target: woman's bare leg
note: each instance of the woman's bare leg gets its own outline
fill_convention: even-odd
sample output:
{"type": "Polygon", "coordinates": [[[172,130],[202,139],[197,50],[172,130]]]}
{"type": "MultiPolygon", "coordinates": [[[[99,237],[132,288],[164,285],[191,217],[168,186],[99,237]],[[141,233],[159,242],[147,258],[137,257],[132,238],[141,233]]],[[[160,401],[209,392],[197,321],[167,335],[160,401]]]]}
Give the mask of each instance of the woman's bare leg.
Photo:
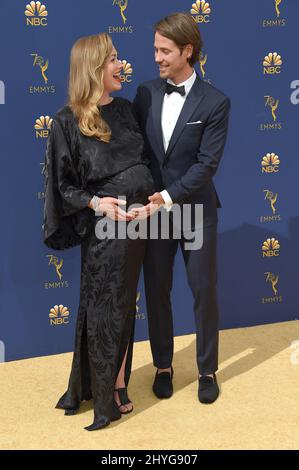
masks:
{"type": "MultiPolygon", "coordinates": [[[[127,348],[121,367],[117,378],[115,384],[115,389],[122,388],[126,387],[124,378],[125,376],[125,370],[126,362],[127,358],[128,348],[127,348]]],[[[120,411],[123,412],[131,411],[133,409],[133,405],[134,404],[130,403],[126,405],[121,405],[120,407],[120,402],[118,394],[118,392],[114,392],[114,397],[116,402],[119,406],[120,411]]]]}

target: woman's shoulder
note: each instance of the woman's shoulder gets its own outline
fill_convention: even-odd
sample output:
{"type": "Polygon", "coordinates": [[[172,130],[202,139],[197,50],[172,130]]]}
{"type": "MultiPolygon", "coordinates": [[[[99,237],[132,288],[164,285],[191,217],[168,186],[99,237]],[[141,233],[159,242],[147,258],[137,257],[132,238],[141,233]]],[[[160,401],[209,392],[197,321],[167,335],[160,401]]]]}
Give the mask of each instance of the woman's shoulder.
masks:
{"type": "Polygon", "coordinates": [[[65,105],[57,111],[53,118],[51,126],[51,135],[62,137],[69,143],[77,141],[78,135],[78,130],[77,119],[75,115],[69,105],[65,105]]]}
{"type": "Polygon", "coordinates": [[[69,105],[65,105],[57,111],[53,118],[51,128],[54,127],[54,133],[56,128],[61,130],[68,139],[72,140],[77,133],[78,124],[77,126],[77,119],[74,113],[69,105]]]}
{"type": "Polygon", "coordinates": [[[132,107],[132,103],[126,98],[118,96],[119,97],[114,97],[115,103],[116,104],[120,107],[128,108],[131,109],[132,107]]]}
{"type": "Polygon", "coordinates": [[[75,116],[72,110],[69,105],[65,105],[57,111],[53,118],[53,119],[63,125],[66,125],[74,122],[75,120],[75,116]]]}
{"type": "Polygon", "coordinates": [[[122,116],[126,118],[126,120],[133,121],[135,122],[135,117],[134,110],[132,102],[128,99],[123,97],[116,97],[115,100],[116,105],[115,108],[117,110],[119,115],[122,116]]]}

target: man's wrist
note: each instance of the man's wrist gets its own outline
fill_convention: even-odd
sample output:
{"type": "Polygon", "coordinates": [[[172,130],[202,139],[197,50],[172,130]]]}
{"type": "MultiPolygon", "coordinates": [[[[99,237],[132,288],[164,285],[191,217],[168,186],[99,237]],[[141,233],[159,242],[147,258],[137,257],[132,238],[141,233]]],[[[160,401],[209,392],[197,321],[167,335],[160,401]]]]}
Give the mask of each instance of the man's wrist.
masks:
{"type": "Polygon", "coordinates": [[[168,212],[172,208],[173,202],[167,190],[164,190],[160,192],[162,199],[163,197],[164,202],[163,206],[168,212]]]}

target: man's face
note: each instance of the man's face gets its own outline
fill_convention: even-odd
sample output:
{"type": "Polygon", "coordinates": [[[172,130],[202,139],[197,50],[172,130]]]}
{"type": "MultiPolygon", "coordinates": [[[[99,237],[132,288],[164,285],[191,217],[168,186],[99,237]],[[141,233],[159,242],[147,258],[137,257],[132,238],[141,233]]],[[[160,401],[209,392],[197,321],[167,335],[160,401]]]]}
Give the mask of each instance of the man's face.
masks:
{"type": "Polygon", "coordinates": [[[163,79],[170,79],[174,81],[175,78],[181,76],[185,69],[190,67],[187,61],[187,57],[191,55],[190,50],[190,46],[186,46],[182,52],[182,54],[180,50],[176,44],[171,40],[163,36],[156,32],[155,35],[154,45],[155,55],[155,60],[159,67],[160,77],[163,79]]]}

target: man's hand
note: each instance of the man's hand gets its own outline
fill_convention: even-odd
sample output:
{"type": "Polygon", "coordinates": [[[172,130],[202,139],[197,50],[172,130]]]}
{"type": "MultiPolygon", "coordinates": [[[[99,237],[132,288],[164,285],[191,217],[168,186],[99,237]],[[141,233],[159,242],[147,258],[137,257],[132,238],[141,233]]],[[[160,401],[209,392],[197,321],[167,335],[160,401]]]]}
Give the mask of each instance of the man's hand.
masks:
{"type": "Polygon", "coordinates": [[[155,192],[154,194],[148,197],[148,199],[151,203],[159,205],[161,205],[165,204],[165,202],[160,192],[155,192]]]}
{"type": "Polygon", "coordinates": [[[135,208],[131,211],[129,211],[134,213],[136,221],[137,220],[142,220],[153,215],[156,211],[160,209],[161,205],[157,204],[155,204],[151,202],[145,206],[139,208],[135,208]]]}
{"type": "Polygon", "coordinates": [[[160,208],[165,202],[160,192],[157,192],[152,195],[148,197],[150,203],[143,207],[134,209],[130,212],[132,212],[135,214],[135,218],[138,220],[142,220],[153,215],[156,211],[160,209],[160,208]]]}

